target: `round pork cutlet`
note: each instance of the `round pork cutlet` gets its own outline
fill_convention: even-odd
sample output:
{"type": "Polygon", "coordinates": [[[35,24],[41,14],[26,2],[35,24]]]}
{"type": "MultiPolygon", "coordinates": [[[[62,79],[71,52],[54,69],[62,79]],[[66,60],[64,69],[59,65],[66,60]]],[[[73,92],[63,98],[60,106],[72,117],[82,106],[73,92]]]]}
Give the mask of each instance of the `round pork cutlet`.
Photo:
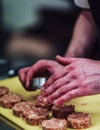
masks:
{"type": "Polygon", "coordinates": [[[9,92],[9,88],[8,88],[4,86],[0,86],[0,97],[1,97],[8,93],[9,92]]]}
{"type": "Polygon", "coordinates": [[[56,118],[63,119],[65,118],[66,120],[66,117],[70,114],[74,113],[75,111],[75,105],[64,105],[62,106],[58,106],[60,107],[53,106],[52,109],[52,116],[56,118]]]}
{"type": "Polygon", "coordinates": [[[42,129],[45,130],[66,130],[67,128],[67,121],[65,119],[51,118],[52,119],[42,121],[42,129]]]}
{"type": "Polygon", "coordinates": [[[23,113],[33,108],[34,107],[35,107],[34,103],[29,101],[25,101],[17,103],[13,106],[13,111],[14,115],[18,116],[19,117],[23,117],[23,113]]]}
{"type": "Polygon", "coordinates": [[[91,126],[91,118],[89,114],[80,112],[76,112],[68,116],[67,121],[68,122],[68,126],[71,128],[78,129],[82,129],[87,128],[91,126]]]}
{"type": "Polygon", "coordinates": [[[11,108],[17,103],[22,101],[23,99],[23,97],[21,95],[13,93],[8,93],[6,94],[2,97],[0,99],[0,105],[3,107],[7,108],[11,108]]]}
{"type": "MultiPolygon", "coordinates": [[[[30,111],[26,112],[26,117],[25,115],[26,121],[29,125],[41,125],[42,121],[49,118],[49,113],[48,109],[44,108],[40,108],[42,107],[38,108],[40,107],[34,109],[32,110],[28,110],[30,111]]],[[[25,114],[25,113],[24,112],[24,114],[25,114]]]]}

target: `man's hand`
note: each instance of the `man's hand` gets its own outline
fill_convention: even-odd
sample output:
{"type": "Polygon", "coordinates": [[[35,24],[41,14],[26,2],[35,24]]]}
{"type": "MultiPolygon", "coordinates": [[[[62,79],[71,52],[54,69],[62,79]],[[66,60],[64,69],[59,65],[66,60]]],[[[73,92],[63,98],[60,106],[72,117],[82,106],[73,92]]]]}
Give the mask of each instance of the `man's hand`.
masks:
{"type": "Polygon", "coordinates": [[[29,90],[30,88],[30,80],[35,77],[43,77],[41,76],[45,77],[49,77],[53,75],[54,73],[58,73],[58,76],[60,73],[61,75],[60,70],[63,72],[62,68],[64,67],[55,61],[51,60],[39,60],[39,61],[35,63],[35,64],[30,67],[25,68],[21,69],[20,68],[18,75],[19,73],[19,78],[22,84],[25,88],[25,89],[29,90]]]}
{"type": "Polygon", "coordinates": [[[54,105],[59,106],[57,105],[61,105],[65,102],[70,100],[74,98],[88,95],[99,94],[100,92],[100,61],[96,61],[88,59],[78,58],[66,58],[58,56],[57,55],[56,59],[60,64],[64,65],[62,70],[60,70],[58,74],[57,70],[48,80],[44,86],[41,91],[42,95],[45,97],[44,102],[46,104],[50,104],[48,103],[53,102],[54,105]]]}
{"type": "Polygon", "coordinates": [[[31,67],[27,67],[23,68],[18,71],[19,79],[23,86],[25,86],[26,82],[26,76],[30,68],[31,67]]]}

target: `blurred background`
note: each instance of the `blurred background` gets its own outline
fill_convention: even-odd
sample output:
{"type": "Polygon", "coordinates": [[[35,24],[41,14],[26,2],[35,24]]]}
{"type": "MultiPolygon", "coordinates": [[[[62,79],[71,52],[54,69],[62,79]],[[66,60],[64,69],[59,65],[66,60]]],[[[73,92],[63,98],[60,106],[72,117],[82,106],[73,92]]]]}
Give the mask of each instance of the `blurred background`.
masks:
{"type": "Polygon", "coordinates": [[[54,59],[57,54],[59,54],[63,56],[66,50],[72,35],[73,27],[78,16],[81,10],[77,7],[74,4],[73,0],[0,0],[0,79],[2,79],[8,77],[17,75],[18,70],[23,67],[33,65],[37,60],[42,59],[54,59]]]}

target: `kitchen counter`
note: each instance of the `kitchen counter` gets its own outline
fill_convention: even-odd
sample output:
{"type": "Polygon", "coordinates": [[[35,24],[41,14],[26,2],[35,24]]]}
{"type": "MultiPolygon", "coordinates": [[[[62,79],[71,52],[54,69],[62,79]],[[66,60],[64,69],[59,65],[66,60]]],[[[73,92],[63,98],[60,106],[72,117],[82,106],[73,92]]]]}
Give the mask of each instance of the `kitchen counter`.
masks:
{"type": "Polygon", "coordinates": [[[10,126],[6,123],[1,120],[0,121],[0,130],[16,130],[14,128],[10,126]]]}

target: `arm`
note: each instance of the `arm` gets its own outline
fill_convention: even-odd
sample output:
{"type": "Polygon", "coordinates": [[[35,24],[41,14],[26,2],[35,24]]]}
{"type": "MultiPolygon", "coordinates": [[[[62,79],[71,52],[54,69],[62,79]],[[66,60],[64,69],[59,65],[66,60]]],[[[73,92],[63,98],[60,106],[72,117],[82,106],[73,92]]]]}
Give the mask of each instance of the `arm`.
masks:
{"type": "Polygon", "coordinates": [[[94,21],[92,17],[92,15],[90,11],[82,11],[78,18],[78,20],[76,22],[73,32],[72,38],[68,48],[65,54],[65,57],[85,57],[85,56],[88,51],[88,55],[89,54],[89,50],[91,50],[90,48],[94,47],[93,46],[93,44],[96,38],[96,27],[94,21]]]}

